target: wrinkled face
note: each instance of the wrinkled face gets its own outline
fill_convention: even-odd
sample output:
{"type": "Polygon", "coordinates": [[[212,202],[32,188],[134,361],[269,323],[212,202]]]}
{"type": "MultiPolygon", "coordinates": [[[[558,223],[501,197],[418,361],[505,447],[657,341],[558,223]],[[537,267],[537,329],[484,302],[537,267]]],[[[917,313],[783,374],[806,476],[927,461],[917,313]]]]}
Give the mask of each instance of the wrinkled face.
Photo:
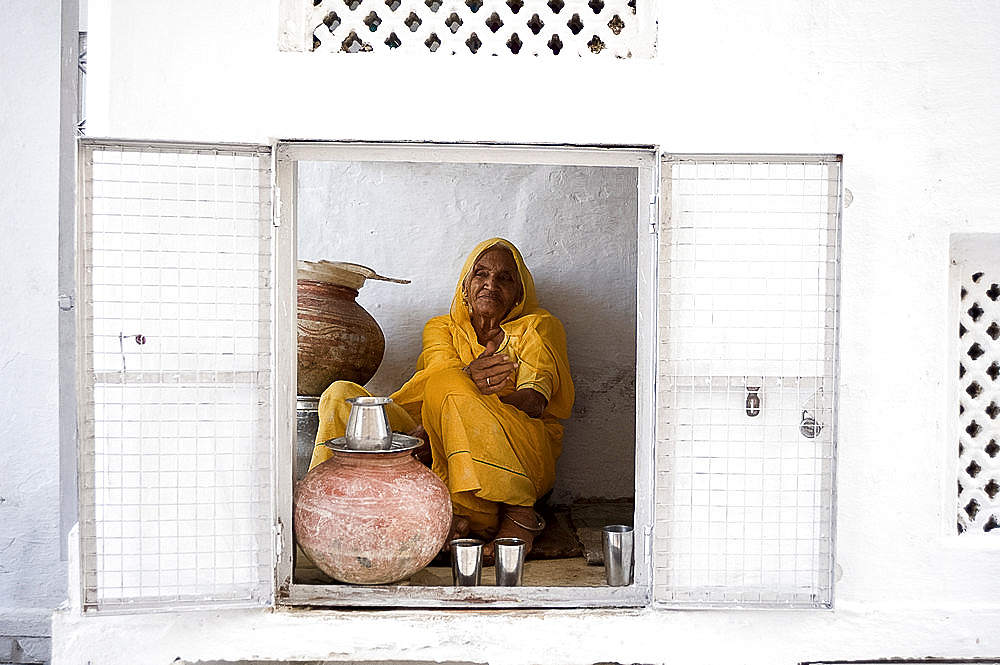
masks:
{"type": "Polygon", "coordinates": [[[483,252],[476,261],[466,281],[465,290],[467,301],[475,314],[485,317],[499,320],[506,316],[520,299],[522,294],[522,286],[516,263],[511,252],[503,246],[490,248],[483,252]]]}

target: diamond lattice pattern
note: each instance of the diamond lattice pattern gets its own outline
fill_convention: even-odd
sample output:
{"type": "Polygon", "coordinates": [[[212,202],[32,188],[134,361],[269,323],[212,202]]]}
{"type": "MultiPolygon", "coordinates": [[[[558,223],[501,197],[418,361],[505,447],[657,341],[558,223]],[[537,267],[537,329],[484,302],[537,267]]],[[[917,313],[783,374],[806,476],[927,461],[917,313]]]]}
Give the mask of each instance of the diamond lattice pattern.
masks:
{"type": "Polygon", "coordinates": [[[960,363],[959,367],[960,407],[958,490],[958,531],[962,533],[991,531],[1000,525],[1000,410],[1000,302],[1000,285],[984,272],[976,272],[963,277],[962,283],[959,332],[960,363]]]}
{"type": "Polygon", "coordinates": [[[390,52],[496,55],[610,55],[623,58],[648,55],[652,41],[641,25],[651,23],[647,7],[636,0],[315,0],[305,24],[312,33],[312,50],[320,52],[390,52]]]}

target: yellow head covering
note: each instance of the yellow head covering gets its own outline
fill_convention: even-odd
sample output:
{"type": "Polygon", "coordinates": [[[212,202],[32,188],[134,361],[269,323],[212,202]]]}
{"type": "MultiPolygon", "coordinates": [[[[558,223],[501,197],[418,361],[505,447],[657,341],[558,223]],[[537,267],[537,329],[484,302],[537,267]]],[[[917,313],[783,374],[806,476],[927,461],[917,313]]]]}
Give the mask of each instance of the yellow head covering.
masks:
{"type": "Polygon", "coordinates": [[[501,323],[505,323],[518,318],[523,315],[532,313],[539,309],[533,279],[518,249],[508,240],[501,238],[493,238],[479,243],[468,256],[462,268],[451,305],[450,312],[452,319],[462,327],[471,326],[471,322],[469,310],[465,297],[464,289],[470,274],[480,256],[488,250],[497,246],[503,247],[509,250],[513,256],[516,264],[521,282],[522,294],[519,300],[505,317],[501,323]]]}

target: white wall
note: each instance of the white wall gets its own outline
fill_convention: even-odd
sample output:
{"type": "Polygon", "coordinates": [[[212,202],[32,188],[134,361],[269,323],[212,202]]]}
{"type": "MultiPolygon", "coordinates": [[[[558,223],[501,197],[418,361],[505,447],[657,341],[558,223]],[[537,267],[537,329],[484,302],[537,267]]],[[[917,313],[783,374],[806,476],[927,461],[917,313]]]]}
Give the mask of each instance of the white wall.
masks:
{"type": "Polygon", "coordinates": [[[0,637],[11,636],[41,656],[48,649],[40,642],[49,632],[49,614],[66,596],[66,562],[59,557],[64,535],[60,533],[59,310],[58,302],[60,179],[67,174],[72,178],[72,162],[61,172],[61,138],[74,130],[65,124],[60,99],[66,92],[62,78],[62,32],[65,26],[71,44],[76,41],[75,10],[70,8],[71,19],[63,23],[63,3],[53,0],[13,0],[4,3],[0,32],[0,185],[0,370],[0,492],[0,637]]]}
{"type": "MultiPolygon", "coordinates": [[[[123,619],[57,615],[57,663],[111,662],[158,663],[181,658],[333,658],[464,660],[499,663],[568,662],[792,663],[810,659],[1000,656],[1000,576],[995,575],[999,538],[954,538],[954,403],[949,393],[956,371],[949,352],[956,328],[948,315],[949,233],[996,232],[1000,172],[991,167],[1000,145],[995,109],[1000,108],[1000,8],[985,0],[946,4],[925,0],[889,4],[860,0],[751,3],[729,0],[660,4],[658,57],[651,61],[441,58],[414,59],[278,53],[275,48],[276,5],[273,1],[134,3],[91,0],[91,86],[107,93],[89,104],[89,134],[133,138],[260,141],[280,138],[608,143],[654,143],[675,152],[843,152],[845,183],[853,198],[843,218],[841,381],[838,465],[836,610],[828,612],[570,612],[482,613],[216,612],[123,619]],[[121,651],[139,641],[142,652],[121,651]]],[[[28,359],[38,363],[50,357],[30,342],[28,359]]],[[[9,392],[22,381],[7,373],[1,385],[9,392]]],[[[44,249],[28,254],[40,265],[48,257],[44,249]]]]}

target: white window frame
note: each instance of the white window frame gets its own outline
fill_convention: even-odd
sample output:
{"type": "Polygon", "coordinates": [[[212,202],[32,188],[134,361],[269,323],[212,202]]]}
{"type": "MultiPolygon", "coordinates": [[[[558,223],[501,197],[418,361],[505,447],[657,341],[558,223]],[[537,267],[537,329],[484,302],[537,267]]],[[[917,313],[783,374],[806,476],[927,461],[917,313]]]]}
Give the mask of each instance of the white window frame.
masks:
{"type": "Polygon", "coordinates": [[[833,154],[769,154],[740,155],[664,154],[662,188],[664,199],[658,299],[660,323],[657,386],[657,464],[654,563],[654,601],[663,607],[831,608],[833,604],[835,536],[835,473],[837,434],[840,238],[842,156],[833,154]]]}
{"type": "Polygon", "coordinates": [[[655,293],[655,192],[658,182],[658,155],[653,147],[627,147],[623,148],[367,143],[312,143],[290,142],[276,145],[275,158],[279,217],[276,232],[276,345],[278,400],[276,406],[277,476],[275,486],[280,547],[276,583],[278,604],[321,606],[526,608],[531,607],[610,607],[647,606],[651,602],[652,504],[654,417],[654,400],[636,399],[635,500],[635,563],[633,584],[623,587],[446,587],[322,585],[293,583],[292,488],[296,428],[295,379],[296,350],[295,305],[295,277],[296,255],[294,192],[296,188],[296,160],[378,161],[574,165],[640,168],[638,201],[652,204],[640,207],[635,231],[638,237],[636,395],[652,395],[655,372],[655,319],[641,314],[654,311],[655,293]]]}
{"type": "MultiPolygon", "coordinates": [[[[407,607],[492,609],[542,607],[646,607],[656,605],[654,574],[654,521],[657,481],[656,459],[658,406],[657,402],[658,350],[660,330],[657,319],[660,237],[668,216],[669,177],[661,178],[661,164],[670,159],[651,146],[626,147],[292,141],[257,147],[270,150],[273,182],[270,204],[273,211],[272,317],[273,361],[271,382],[274,398],[272,420],[272,499],[274,567],[273,587],[256,598],[282,605],[342,607],[407,607]],[[365,161],[577,165],[639,168],[638,213],[634,223],[637,240],[636,383],[635,480],[635,568],[633,584],[625,587],[422,587],[399,585],[376,587],[293,583],[294,539],[292,525],[292,501],[297,427],[296,394],[297,341],[296,336],[296,163],[300,160],[365,161]]],[[[81,470],[81,512],[91,499],[81,470]]],[[[82,353],[90,348],[84,327],[79,328],[82,353]]],[[[836,395],[833,396],[831,431],[836,429],[836,395]]],[[[87,448],[82,447],[81,469],[87,469],[87,448]]],[[[726,607],[745,605],[737,596],[726,607]]],[[[78,282],[87,266],[78,262],[78,282]]],[[[82,520],[93,520],[93,514],[81,514],[82,520]]],[[[176,605],[166,598],[162,604],[171,608],[176,605]]],[[[92,534],[92,523],[80,530],[92,534]]],[[[836,156],[810,156],[814,158],[840,159],[836,156]]],[[[86,178],[81,179],[81,192],[85,192],[86,178]]],[[[86,415],[81,410],[81,423],[86,424],[86,415]]]]}

